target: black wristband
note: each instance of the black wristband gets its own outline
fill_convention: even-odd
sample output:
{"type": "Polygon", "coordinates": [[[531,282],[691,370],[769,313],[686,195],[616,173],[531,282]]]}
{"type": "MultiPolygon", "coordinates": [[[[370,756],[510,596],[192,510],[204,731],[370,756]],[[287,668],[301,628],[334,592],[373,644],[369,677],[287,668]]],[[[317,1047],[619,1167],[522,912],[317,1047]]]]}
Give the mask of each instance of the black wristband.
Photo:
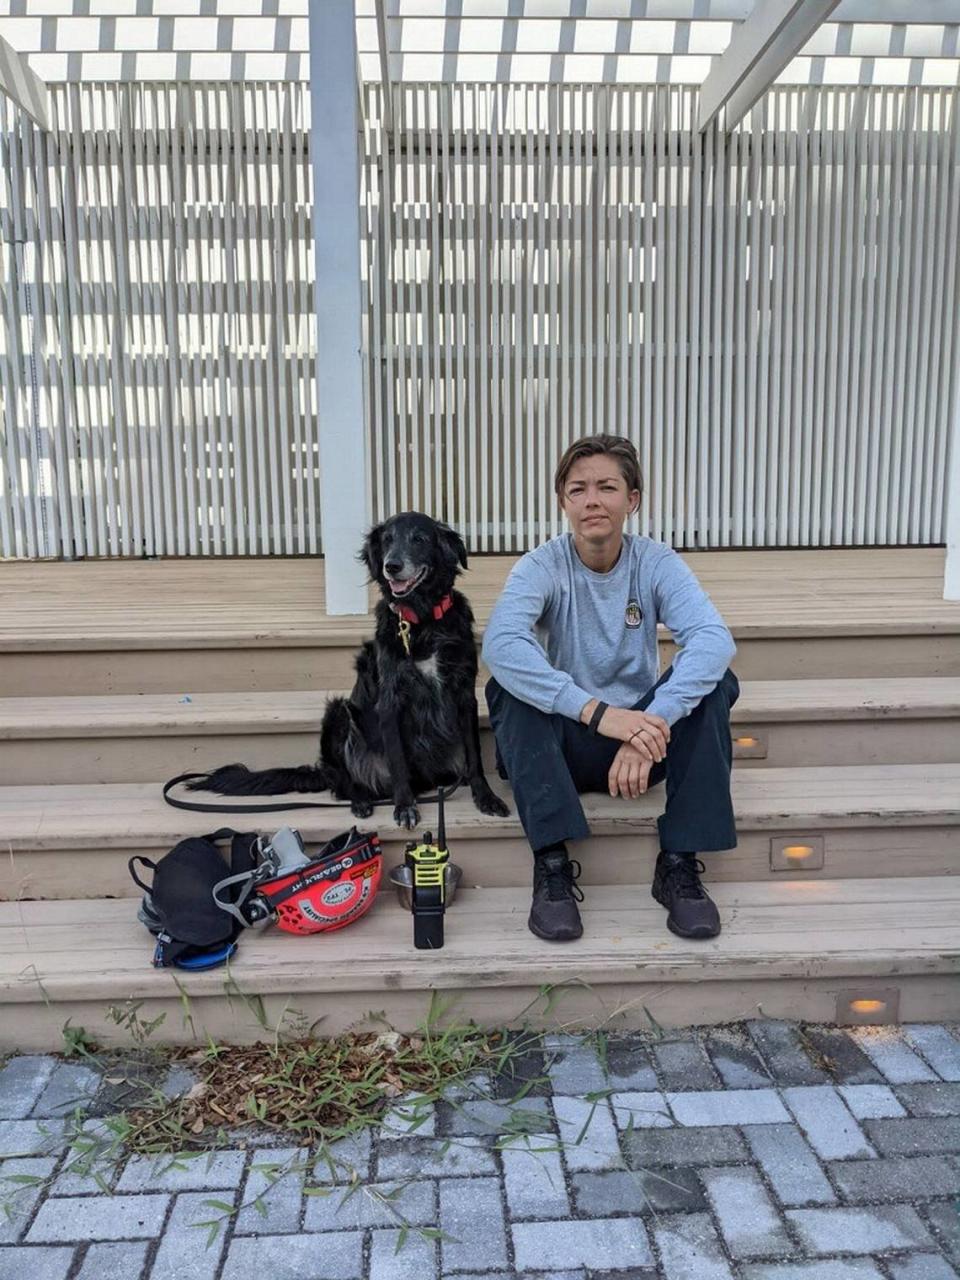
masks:
{"type": "Polygon", "coordinates": [[[591,717],[587,727],[590,733],[597,735],[600,722],[609,705],[604,702],[599,701],[596,708],[591,717]]]}

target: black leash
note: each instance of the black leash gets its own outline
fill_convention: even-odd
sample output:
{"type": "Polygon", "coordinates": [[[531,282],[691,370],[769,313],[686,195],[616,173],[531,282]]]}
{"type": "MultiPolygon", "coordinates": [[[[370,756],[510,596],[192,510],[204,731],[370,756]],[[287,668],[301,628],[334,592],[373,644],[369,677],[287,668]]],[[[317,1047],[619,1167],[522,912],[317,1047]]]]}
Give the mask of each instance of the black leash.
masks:
{"type": "MultiPolygon", "coordinates": [[[[208,813],[271,813],[292,811],[307,808],[350,808],[351,801],[330,801],[326,802],[308,801],[297,803],[286,803],[245,805],[214,804],[188,801],[173,798],[170,794],[171,790],[181,783],[208,778],[210,774],[196,772],[182,774],[166,782],[163,787],[163,797],[166,803],[173,807],[184,810],[208,813]]],[[[444,800],[453,795],[463,782],[462,776],[446,788],[439,788],[437,794],[417,797],[417,803],[438,802],[442,796],[444,800]]],[[[393,797],[388,796],[367,802],[375,807],[394,803],[393,797]]]]}

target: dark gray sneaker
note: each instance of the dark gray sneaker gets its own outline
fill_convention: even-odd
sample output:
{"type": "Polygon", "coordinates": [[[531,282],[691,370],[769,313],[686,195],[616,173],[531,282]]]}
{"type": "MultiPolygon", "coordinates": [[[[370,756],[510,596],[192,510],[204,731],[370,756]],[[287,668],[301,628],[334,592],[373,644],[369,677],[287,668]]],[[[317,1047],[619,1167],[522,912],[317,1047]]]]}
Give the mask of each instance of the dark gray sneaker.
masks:
{"type": "Polygon", "coordinates": [[[703,863],[692,854],[661,852],[657,859],[651,893],[655,900],[668,910],[667,927],[678,936],[691,939],[705,939],[716,937],[721,931],[719,914],[715,904],[706,893],[699,878],[705,869],[703,863]]]}
{"type": "Polygon", "coordinates": [[[534,863],[533,901],[528,922],[529,929],[539,938],[552,941],[569,941],[582,937],[583,929],[577,902],[583,900],[583,894],[576,883],[581,871],[580,863],[570,859],[563,850],[536,855],[534,863]]]}

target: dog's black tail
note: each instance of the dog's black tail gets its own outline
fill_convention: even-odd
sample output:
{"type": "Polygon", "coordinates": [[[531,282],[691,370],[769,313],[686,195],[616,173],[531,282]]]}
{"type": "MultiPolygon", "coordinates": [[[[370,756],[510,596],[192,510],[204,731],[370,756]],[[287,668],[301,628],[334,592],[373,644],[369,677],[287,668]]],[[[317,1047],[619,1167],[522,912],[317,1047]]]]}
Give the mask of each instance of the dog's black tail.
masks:
{"type": "Polygon", "coordinates": [[[242,764],[231,764],[215,769],[210,773],[186,784],[188,790],[203,790],[225,795],[268,795],[317,792],[330,789],[331,775],[323,766],[303,766],[252,771],[242,764]]]}

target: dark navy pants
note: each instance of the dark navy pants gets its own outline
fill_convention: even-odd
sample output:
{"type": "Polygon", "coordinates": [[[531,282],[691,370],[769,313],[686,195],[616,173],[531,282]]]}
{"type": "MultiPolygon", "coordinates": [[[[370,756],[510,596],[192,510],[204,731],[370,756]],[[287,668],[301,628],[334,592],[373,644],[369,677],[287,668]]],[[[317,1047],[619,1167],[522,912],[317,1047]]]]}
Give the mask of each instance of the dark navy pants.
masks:
{"type": "MultiPolygon", "coordinates": [[[[546,714],[506,692],[493,678],[485,690],[497,746],[497,768],[510,781],[524,831],[533,850],[563,841],[587,838],[589,830],[578,794],[586,792],[608,792],[608,772],[621,743],[617,740],[590,733],[586,726],[565,716],[546,714]]],[[[730,792],[732,752],[729,712],[739,695],[739,682],[729,668],[717,686],[690,714],[673,724],[665,760],[651,766],[647,789],[666,780],[666,808],[658,823],[661,849],[670,852],[702,852],[729,849],[738,844],[730,792]]],[[[671,675],[671,667],[632,709],[647,709],[656,690],[671,675]]]]}

